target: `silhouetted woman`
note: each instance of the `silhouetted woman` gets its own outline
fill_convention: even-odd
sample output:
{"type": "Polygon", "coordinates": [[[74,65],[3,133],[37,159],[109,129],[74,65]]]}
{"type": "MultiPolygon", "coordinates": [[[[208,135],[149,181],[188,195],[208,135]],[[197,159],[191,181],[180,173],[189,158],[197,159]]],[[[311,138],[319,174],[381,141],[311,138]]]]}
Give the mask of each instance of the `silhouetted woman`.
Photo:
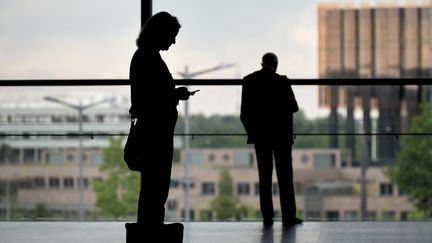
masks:
{"type": "Polygon", "coordinates": [[[178,116],[176,107],[179,100],[187,100],[190,94],[185,87],[175,88],[174,81],[165,63],[158,52],[168,50],[171,45],[175,43],[177,35],[181,26],[176,18],[165,12],[160,12],[151,17],[144,25],[137,40],[138,48],[132,58],[130,69],[131,97],[132,105],[130,111],[131,117],[137,119],[137,126],[144,156],[141,174],[141,186],[138,204],[137,227],[151,229],[163,226],[165,211],[164,205],[167,200],[170,182],[173,153],[173,137],[176,121],[178,116]]]}

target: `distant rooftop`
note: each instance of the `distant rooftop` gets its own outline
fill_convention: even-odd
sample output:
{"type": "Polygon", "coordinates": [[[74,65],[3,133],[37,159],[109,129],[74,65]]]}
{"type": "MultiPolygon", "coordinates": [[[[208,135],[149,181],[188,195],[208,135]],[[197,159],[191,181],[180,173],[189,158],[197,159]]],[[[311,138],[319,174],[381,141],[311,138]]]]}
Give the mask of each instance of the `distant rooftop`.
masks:
{"type": "Polygon", "coordinates": [[[395,1],[375,1],[377,2],[369,1],[344,1],[343,3],[337,2],[323,3],[319,3],[319,9],[325,10],[326,9],[347,9],[370,8],[406,8],[427,7],[431,7],[432,3],[429,1],[425,0],[419,3],[414,0],[409,0],[402,3],[395,1]]]}
{"type": "Polygon", "coordinates": [[[126,107],[130,106],[130,95],[123,93],[117,93],[101,91],[97,92],[93,91],[77,91],[73,90],[68,92],[64,91],[60,93],[56,92],[35,92],[33,93],[28,91],[8,92],[0,91],[0,109],[39,109],[58,108],[65,107],[58,104],[44,100],[44,96],[48,96],[60,99],[73,104],[79,104],[81,101],[83,105],[109,98],[114,98],[114,101],[98,105],[99,108],[106,107],[111,107],[115,106],[126,107]]]}

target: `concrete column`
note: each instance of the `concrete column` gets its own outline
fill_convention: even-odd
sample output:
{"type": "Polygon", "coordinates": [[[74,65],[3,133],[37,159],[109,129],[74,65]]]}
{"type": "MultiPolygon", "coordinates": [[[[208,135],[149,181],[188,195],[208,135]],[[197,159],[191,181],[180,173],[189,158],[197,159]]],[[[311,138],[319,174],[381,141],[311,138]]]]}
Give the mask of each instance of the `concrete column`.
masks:
{"type": "Polygon", "coordinates": [[[339,86],[335,85],[334,85],[330,87],[330,112],[329,123],[330,141],[330,148],[338,148],[338,136],[334,134],[338,134],[338,114],[337,109],[338,111],[339,95],[339,86]]]}
{"type": "Polygon", "coordinates": [[[152,0],[141,0],[141,26],[143,26],[146,21],[152,16],[152,0]]]}
{"type": "MultiPolygon", "coordinates": [[[[379,93],[379,97],[383,97],[379,101],[379,114],[378,133],[400,133],[400,112],[401,108],[400,93],[400,86],[387,86],[385,87],[381,87],[379,93]]],[[[386,163],[393,163],[396,153],[398,149],[398,142],[394,136],[389,136],[385,135],[379,137],[379,159],[386,163]]]]}
{"type": "Polygon", "coordinates": [[[24,149],[20,148],[19,150],[18,148],[19,153],[18,162],[20,164],[24,164],[24,149]]]}
{"type": "MultiPolygon", "coordinates": [[[[355,129],[354,110],[354,87],[352,86],[347,86],[346,89],[347,112],[346,131],[348,133],[355,133],[355,129]]],[[[353,135],[351,136],[347,136],[346,139],[346,147],[351,150],[353,161],[355,158],[355,153],[356,155],[355,146],[355,136],[353,135]]]]}

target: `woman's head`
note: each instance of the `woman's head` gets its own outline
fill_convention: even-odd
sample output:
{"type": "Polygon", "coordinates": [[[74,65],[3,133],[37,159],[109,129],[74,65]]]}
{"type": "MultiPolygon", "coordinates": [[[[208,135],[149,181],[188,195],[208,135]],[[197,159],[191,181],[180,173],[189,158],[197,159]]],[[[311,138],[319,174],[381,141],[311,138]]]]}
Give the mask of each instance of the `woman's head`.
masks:
{"type": "Polygon", "coordinates": [[[144,47],[156,48],[158,50],[167,50],[173,44],[175,44],[175,39],[178,33],[181,26],[178,21],[176,17],[173,16],[166,12],[159,12],[151,17],[143,26],[137,40],[137,45],[139,48],[144,47]]]}

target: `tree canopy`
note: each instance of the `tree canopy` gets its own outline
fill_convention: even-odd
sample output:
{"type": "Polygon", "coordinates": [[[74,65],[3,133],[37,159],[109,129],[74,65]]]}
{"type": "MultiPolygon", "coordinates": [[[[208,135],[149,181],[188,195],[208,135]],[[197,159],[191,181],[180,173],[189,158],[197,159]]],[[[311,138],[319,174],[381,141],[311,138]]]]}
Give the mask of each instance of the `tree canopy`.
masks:
{"type": "MultiPolygon", "coordinates": [[[[426,217],[432,217],[432,136],[428,135],[412,135],[401,137],[401,149],[397,157],[395,166],[389,168],[389,174],[392,179],[399,187],[402,192],[408,193],[419,211],[422,211],[426,217]]],[[[432,114],[430,106],[425,103],[421,107],[421,113],[412,119],[409,133],[432,133],[432,114]]]]}
{"type": "Polygon", "coordinates": [[[108,147],[104,149],[103,157],[104,161],[100,168],[102,172],[106,173],[106,178],[101,181],[96,181],[92,184],[97,197],[96,204],[99,216],[111,217],[118,219],[132,214],[136,214],[137,208],[137,204],[139,193],[139,174],[130,171],[123,160],[123,149],[122,138],[116,139],[112,138],[108,147]]]}
{"type": "Polygon", "coordinates": [[[234,195],[233,182],[228,170],[229,169],[223,169],[220,173],[218,186],[219,192],[218,194],[211,203],[211,209],[216,212],[216,216],[218,220],[224,220],[231,219],[235,217],[240,207],[240,200],[234,195]]]}
{"type": "MultiPolygon", "coordinates": [[[[190,118],[190,129],[191,133],[196,134],[239,134],[234,136],[198,136],[191,140],[191,147],[198,148],[208,147],[217,148],[233,148],[246,147],[251,146],[246,143],[246,136],[240,134],[246,134],[243,126],[240,120],[239,116],[229,115],[215,115],[208,117],[201,115],[192,115],[190,118]]],[[[294,133],[328,133],[328,118],[308,119],[302,111],[300,111],[294,114],[294,133]]],[[[328,136],[296,136],[294,147],[299,148],[327,148],[329,145],[329,140],[328,136]]],[[[184,121],[182,117],[179,117],[176,128],[176,134],[184,134],[184,121]]],[[[344,119],[340,118],[341,122],[344,119]]]]}

